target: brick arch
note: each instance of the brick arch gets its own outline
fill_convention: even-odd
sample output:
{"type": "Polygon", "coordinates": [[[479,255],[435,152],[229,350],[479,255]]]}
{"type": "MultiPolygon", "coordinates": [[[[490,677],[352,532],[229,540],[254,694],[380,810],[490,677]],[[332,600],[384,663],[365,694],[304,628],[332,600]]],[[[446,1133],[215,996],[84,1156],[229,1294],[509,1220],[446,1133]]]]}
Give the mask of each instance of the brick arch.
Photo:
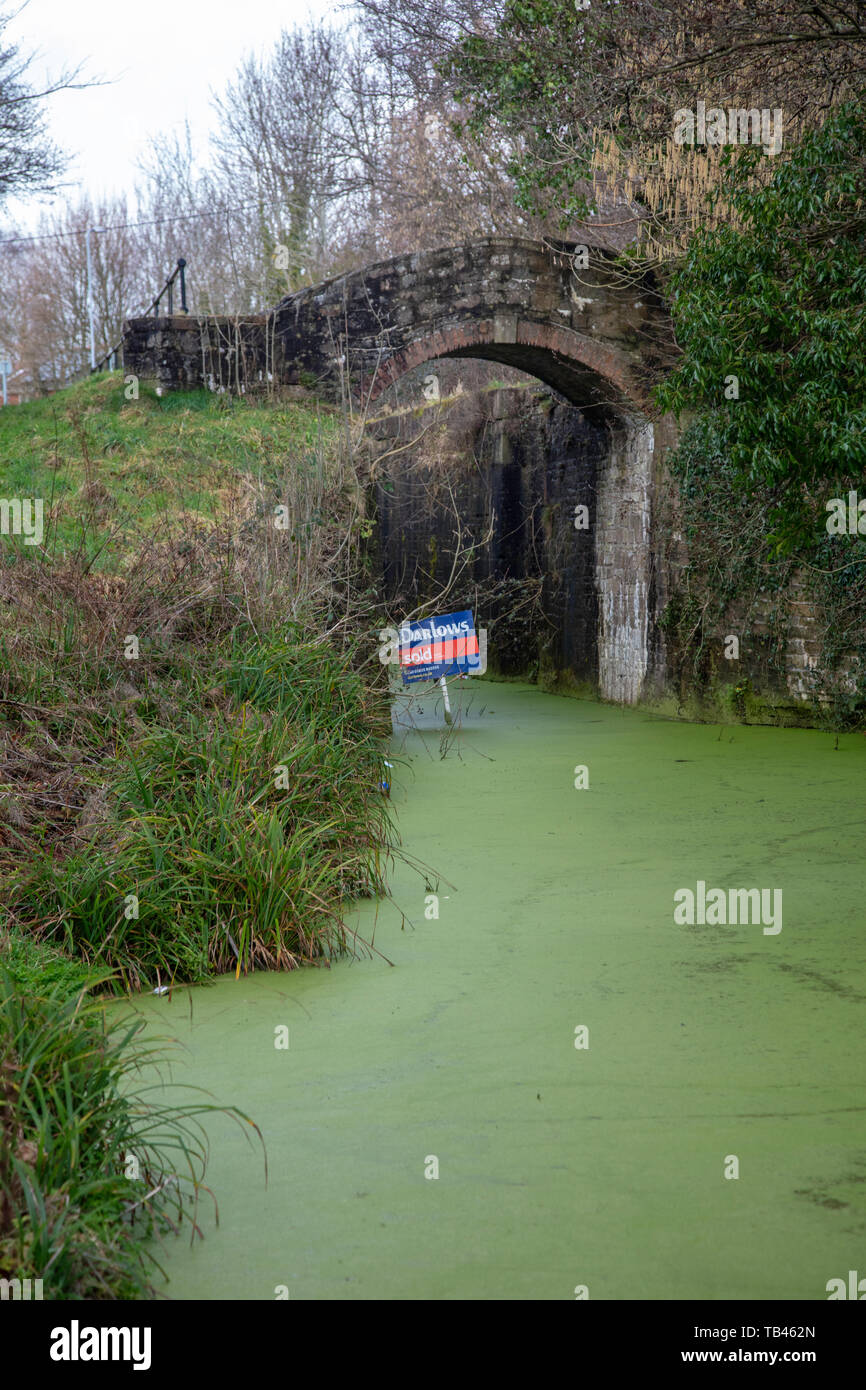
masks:
{"type": "Polygon", "coordinates": [[[576,332],[556,326],[516,319],[507,325],[493,321],[453,325],[420,337],[393,355],[370,377],[359,380],[356,398],[372,403],[404,374],[438,357],[473,357],[494,361],[525,371],[557,390],[573,404],[582,408],[598,407],[604,412],[645,406],[644,391],[615,351],[576,332]]]}

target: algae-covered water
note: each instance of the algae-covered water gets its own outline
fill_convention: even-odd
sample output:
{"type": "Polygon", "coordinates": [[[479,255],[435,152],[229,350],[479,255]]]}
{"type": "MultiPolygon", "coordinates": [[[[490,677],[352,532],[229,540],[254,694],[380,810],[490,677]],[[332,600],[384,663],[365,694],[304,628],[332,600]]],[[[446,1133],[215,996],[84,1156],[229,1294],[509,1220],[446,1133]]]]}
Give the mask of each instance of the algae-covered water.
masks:
{"type": "Polygon", "coordinates": [[[209,1179],[220,1201],[220,1226],[204,1215],[204,1242],[170,1241],[162,1253],[175,1299],[273,1299],[283,1285],[294,1299],[573,1299],[584,1289],[590,1299],[827,1299],[827,1281],[866,1267],[866,1091],[863,1068],[866,935],[863,906],[866,740],[811,731],[687,725],[626,709],[544,695],[531,686],[484,684],[462,689],[462,725],[443,747],[432,696],[411,731],[401,715],[394,738],[393,796],[405,853],[423,861],[439,914],[421,874],[398,861],[392,879],[394,903],[362,904],[355,924],[385,955],[287,975],[254,975],[144,1003],[185,1047],[173,1074],[247,1110],[265,1134],[270,1176],[265,1188],[261,1157],[224,1116],[212,1119],[209,1179]],[[765,919],[740,925],[678,925],[673,894],[705,887],[782,890],[782,930],[764,932],[765,919]]]}

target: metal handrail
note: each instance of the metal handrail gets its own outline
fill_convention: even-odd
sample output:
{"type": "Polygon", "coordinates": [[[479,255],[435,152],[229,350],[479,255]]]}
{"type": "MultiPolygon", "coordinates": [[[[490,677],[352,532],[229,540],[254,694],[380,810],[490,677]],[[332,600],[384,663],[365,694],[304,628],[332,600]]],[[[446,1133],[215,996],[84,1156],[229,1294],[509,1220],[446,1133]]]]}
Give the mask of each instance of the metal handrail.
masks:
{"type": "MultiPolygon", "coordinates": [[[[175,269],[155,298],[145,311],[143,316],[147,316],[153,311],[155,317],[159,317],[157,311],[161,300],[167,293],[168,303],[168,316],[173,315],[174,289],[174,282],[180,276],[181,313],[185,314],[189,313],[186,297],[185,269],[187,264],[185,258],[179,258],[175,269]]],[[[91,374],[102,369],[103,365],[110,361],[115,362],[118,350],[122,347],[125,338],[121,337],[116,344],[105,353],[91,370],[91,374]]]]}

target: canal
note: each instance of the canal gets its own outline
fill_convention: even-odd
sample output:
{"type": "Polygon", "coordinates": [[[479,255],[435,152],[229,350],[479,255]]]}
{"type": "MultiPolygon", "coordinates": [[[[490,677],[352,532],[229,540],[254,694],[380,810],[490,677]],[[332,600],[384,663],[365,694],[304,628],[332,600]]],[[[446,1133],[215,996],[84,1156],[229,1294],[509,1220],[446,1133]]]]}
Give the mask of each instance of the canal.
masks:
{"type": "Polygon", "coordinates": [[[159,1255],[169,1274],[169,1298],[269,1301],[284,1286],[292,1299],[825,1299],[827,1282],[863,1265],[866,1197],[866,1092],[862,1060],[864,981],[863,836],[866,741],[814,731],[681,724],[635,709],[554,697],[527,685],[484,682],[462,688],[459,721],[447,737],[431,697],[395,715],[392,796],[404,853],[391,876],[393,901],[361,903],[352,924],[383,953],[287,975],[260,974],[144,1001],[144,1011],[179,1041],[173,1077],[247,1111],[264,1132],[270,1172],[266,1187],[260,1154],[224,1116],[208,1120],[212,1149],[208,1180],[219,1200],[220,1224],[202,1206],[203,1241],[169,1240],[159,1255]],[[754,888],[781,892],[781,930],[764,931],[767,920],[676,922],[675,893],[704,890],[754,888]]]}

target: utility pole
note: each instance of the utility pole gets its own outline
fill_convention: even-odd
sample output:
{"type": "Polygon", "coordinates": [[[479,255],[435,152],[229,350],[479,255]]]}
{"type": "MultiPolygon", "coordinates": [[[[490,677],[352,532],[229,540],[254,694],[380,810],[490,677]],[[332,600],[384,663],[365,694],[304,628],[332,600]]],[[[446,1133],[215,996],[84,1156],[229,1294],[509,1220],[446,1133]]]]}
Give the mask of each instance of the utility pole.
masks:
{"type": "Polygon", "coordinates": [[[87,292],[90,342],[91,372],[96,367],[93,302],[92,281],[92,271],[90,241],[91,233],[101,234],[107,229],[99,227],[92,228],[88,227],[86,231],[87,292]]]}

